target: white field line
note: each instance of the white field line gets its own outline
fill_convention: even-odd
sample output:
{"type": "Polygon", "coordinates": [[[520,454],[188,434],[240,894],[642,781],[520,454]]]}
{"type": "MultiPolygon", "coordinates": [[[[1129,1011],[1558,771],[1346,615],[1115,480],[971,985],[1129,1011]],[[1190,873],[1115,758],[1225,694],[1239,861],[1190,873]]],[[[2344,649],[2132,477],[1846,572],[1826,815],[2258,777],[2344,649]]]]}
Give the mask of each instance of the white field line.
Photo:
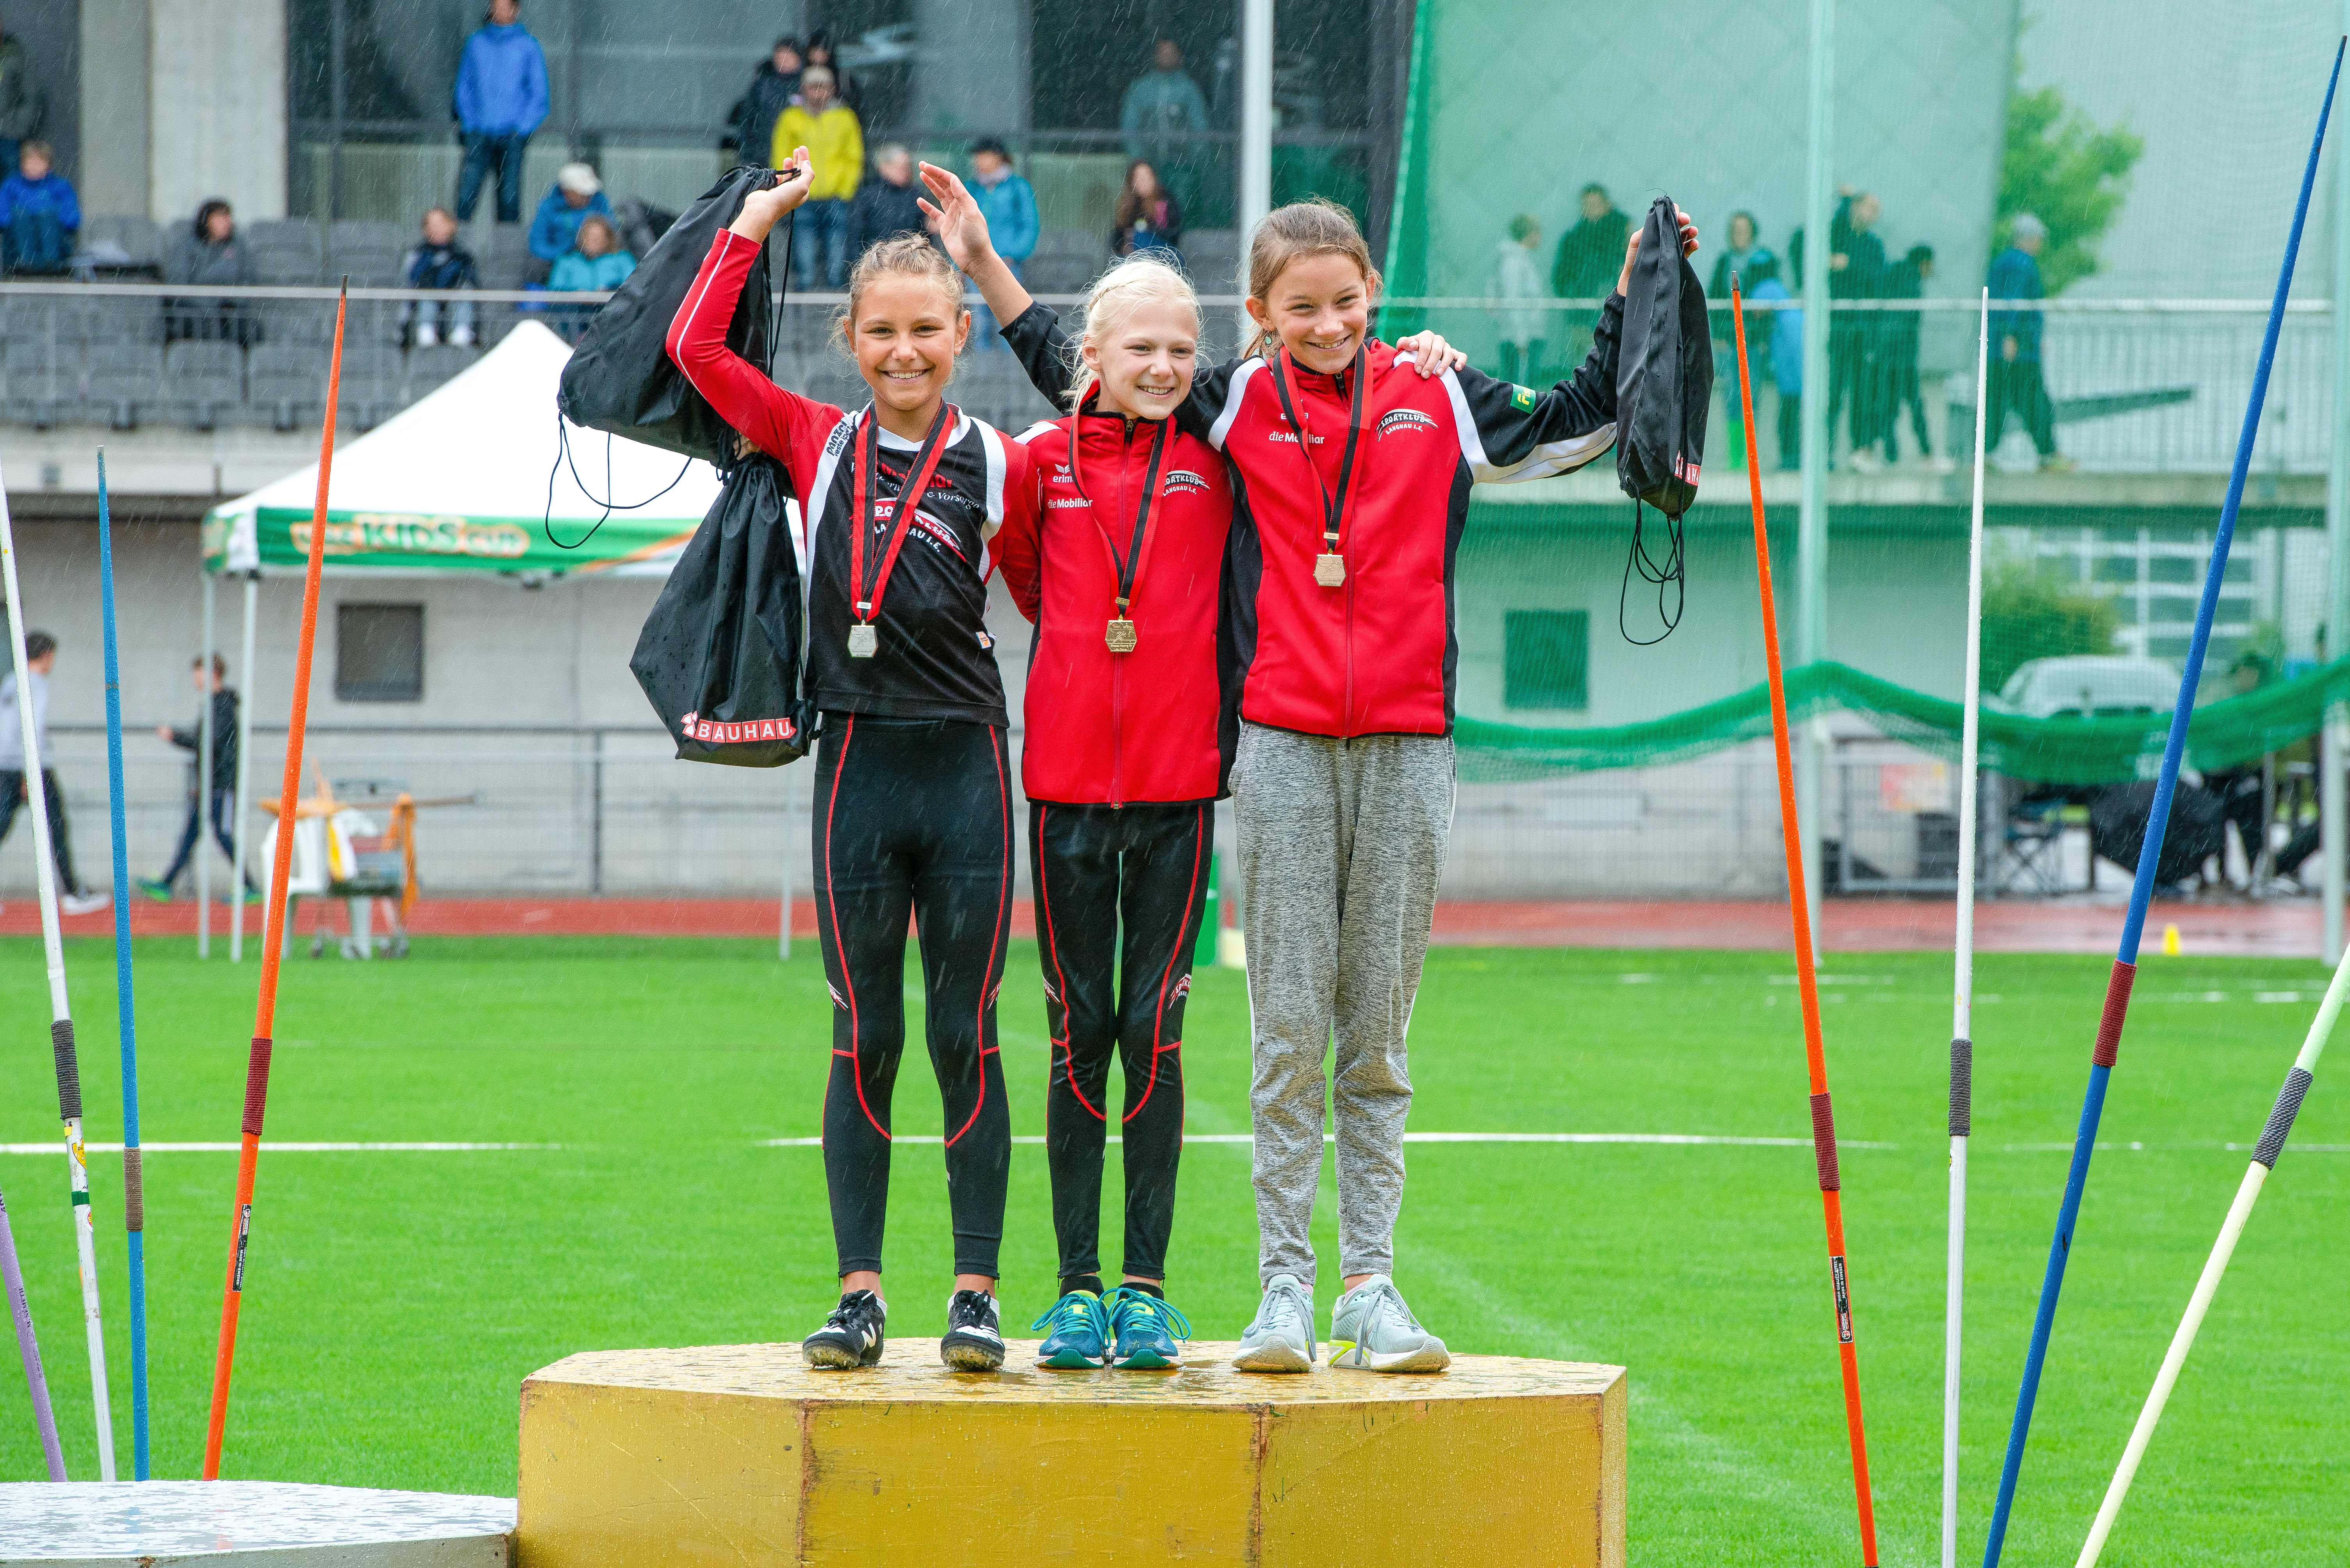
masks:
{"type": "MultiPolygon", "coordinates": [[[[1406,1132],[1405,1143],[1475,1144],[1610,1144],[1810,1147],[1809,1138],[1724,1136],[1683,1134],[1495,1132],[1406,1132]]],[[[1254,1137],[1248,1134],[1187,1134],[1183,1140],[1186,1145],[1252,1145],[1254,1137]]],[[[823,1140],[818,1137],[761,1139],[758,1147],[819,1147],[823,1140]]],[[[1890,1143],[1839,1140],[1840,1148],[1890,1149],[1898,1147],[1890,1143]]],[[[941,1143],[941,1137],[909,1135],[894,1137],[893,1142],[913,1145],[941,1143]]],[[[1016,1136],[1011,1141],[1015,1144],[1042,1145],[1047,1140],[1040,1136],[1016,1136]]],[[[1325,1144],[1336,1144],[1336,1134],[1326,1132],[1325,1144]]],[[[1122,1143],[1122,1137],[1111,1136],[1108,1143],[1122,1143]]]]}
{"type": "MultiPolygon", "coordinates": [[[[342,1142],[265,1140],[263,1147],[269,1152],[473,1152],[523,1150],[539,1151],[562,1149],[566,1145],[545,1142],[469,1142],[449,1141],[342,1142]]],[[[242,1142],[145,1142],[140,1147],[141,1153],[241,1153],[242,1142]]],[[[63,1152],[61,1144],[53,1142],[0,1144],[0,1154],[25,1155],[63,1152]]],[[[119,1142],[88,1142],[85,1148],[91,1154],[121,1152],[124,1146],[119,1142]]]]}
{"type": "MultiPolygon", "coordinates": [[[[1686,1134],[1567,1132],[1407,1132],[1404,1142],[1429,1144],[1526,1144],[1809,1147],[1808,1138],[1686,1134]]],[[[357,1153],[559,1151],[587,1147],[554,1142],[380,1141],[264,1141],[269,1153],[357,1153]]],[[[2253,1143],[2168,1144],[2100,1141],[2098,1151],[2248,1152],[2253,1143]]],[[[242,1143],[164,1141],[141,1144],[141,1153],[240,1153],[242,1143]]],[[[0,1155],[63,1155],[61,1142],[0,1142],[0,1155]]],[[[1254,1141],[1249,1134],[1190,1134],[1185,1144],[1247,1146],[1254,1141]]],[[[1990,1145],[2000,1153],[2070,1152],[2071,1142],[1990,1145]]],[[[822,1147],[820,1136],[755,1140],[754,1147],[822,1147]]],[[[2303,1154],[2350,1154],[2350,1144],[2295,1143],[2292,1149],[2303,1154]]],[[[1902,1146],[1887,1141],[1840,1139],[1839,1148],[1896,1151],[1902,1146]]],[[[943,1141],[940,1136],[902,1135],[892,1141],[910,1145],[935,1145],[943,1141]]],[[[124,1146],[118,1142],[91,1142],[85,1146],[88,1154],[120,1153],[124,1146]]],[[[1010,1140],[1016,1145],[1042,1146],[1046,1140],[1042,1136],[1016,1136],[1010,1140]]],[[[1325,1144],[1336,1143],[1336,1134],[1325,1134],[1325,1144]]],[[[1114,1134],[1107,1142],[1123,1143],[1114,1134]]]]}

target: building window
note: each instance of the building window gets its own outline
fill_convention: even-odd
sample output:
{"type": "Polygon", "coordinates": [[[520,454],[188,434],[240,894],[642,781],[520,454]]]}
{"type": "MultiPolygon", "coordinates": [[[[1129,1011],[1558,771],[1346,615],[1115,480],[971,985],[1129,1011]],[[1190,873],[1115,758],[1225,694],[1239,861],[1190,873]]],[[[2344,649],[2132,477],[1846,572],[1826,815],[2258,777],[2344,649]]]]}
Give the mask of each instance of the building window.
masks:
{"type": "Polygon", "coordinates": [[[423,695],[423,606],[415,604],[346,604],[337,607],[336,696],[340,701],[420,701],[423,695]]]}
{"type": "Polygon", "coordinates": [[[1586,710],[1587,706],[1588,618],[1587,611],[1510,610],[1504,616],[1504,703],[1510,709],[1586,710]]]}

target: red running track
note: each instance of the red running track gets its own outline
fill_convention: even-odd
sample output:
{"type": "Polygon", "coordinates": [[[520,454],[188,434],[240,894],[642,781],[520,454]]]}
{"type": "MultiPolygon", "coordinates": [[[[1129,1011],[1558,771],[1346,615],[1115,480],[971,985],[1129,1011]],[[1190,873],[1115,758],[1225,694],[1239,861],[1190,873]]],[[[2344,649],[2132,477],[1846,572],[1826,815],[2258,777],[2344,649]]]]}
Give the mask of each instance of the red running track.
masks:
{"type": "MultiPolygon", "coordinates": [[[[1442,944],[1627,948],[1695,948],[1792,950],[1785,904],[1768,900],[1668,901],[1595,900],[1441,902],[1435,912],[1434,940],[1442,944]]],[[[778,911],[775,900],[636,898],[449,898],[420,900],[410,929],[423,935],[591,935],[749,937],[775,935],[778,911]]],[[[2158,952],[2165,925],[2177,925],[2185,954],[2314,957],[2321,939],[2321,911],[2314,898],[2251,903],[2157,903],[2147,922],[2147,949],[2158,952]]],[[[1990,901],[1978,907],[1977,944],[1981,951],[2111,954],[2117,940],[2125,906],[2118,900],[1990,901]]],[[[1948,950],[1954,932],[1951,903],[1927,899],[1828,899],[1821,909],[1823,948],[1835,951],[1948,950]]],[[[184,936],[195,932],[195,906],[187,900],[163,906],[141,898],[131,907],[134,935],[184,936]]],[[[21,897],[0,906],[0,935],[37,935],[38,904],[21,897]]],[[[296,934],[307,936],[322,919],[331,930],[342,929],[342,909],[327,900],[305,900],[296,934]]],[[[112,932],[110,910],[63,921],[68,935],[104,938],[112,932]]],[[[795,938],[814,939],[814,905],[804,898],[795,906],[795,938]]],[[[1034,936],[1033,909],[1024,899],[1014,907],[1014,935],[1034,936]]],[[[225,940],[227,909],[217,910],[213,936],[225,940]]],[[[248,938],[257,935],[259,910],[247,909],[248,938]]]]}

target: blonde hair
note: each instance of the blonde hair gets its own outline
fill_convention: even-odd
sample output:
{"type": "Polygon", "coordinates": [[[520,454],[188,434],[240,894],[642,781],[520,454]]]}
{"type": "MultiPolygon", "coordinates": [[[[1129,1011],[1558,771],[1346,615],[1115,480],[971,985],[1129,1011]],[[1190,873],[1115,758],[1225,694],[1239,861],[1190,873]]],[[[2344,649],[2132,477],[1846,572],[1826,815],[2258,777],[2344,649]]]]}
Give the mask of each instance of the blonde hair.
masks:
{"type": "Polygon", "coordinates": [[[934,285],[950,303],[950,317],[962,312],[962,276],[946,254],[920,234],[902,234],[872,244],[856,263],[849,275],[847,306],[834,318],[837,343],[854,358],[855,326],[867,289],[881,278],[904,276],[928,280],[934,285]]]}
{"type": "MultiPolygon", "coordinates": [[[[1363,234],[1350,212],[1342,206],[1319,197],[1277,208],[1261,221],[1250,237],[1245,281],[1246,296],[1264,304],[1277,278],[1295,260],[1332,254],[1352,259],[1363,275],[1367,290],[1376,294],[1382,283],[1363,234]]],[[[1277,334],[1261,328],[1243,351],[1248,354],[1272,354],[1280,347],[1277,334]]]]}
{"type": "Polygon", "coordinates": [[[1086,293],[1084,324],[1078,341],[1070,348],[1072,381],[1065,399],[1074,411],[1100,380],[1097,373],[1084,362],[1082,348],[1088,342],[1098,348],[1139,306],[1155,302],[1178,303],[1191,310],[1198,331],[1201,311],[1193,285],[1179,269],[1153,257],[1138,254],[1117,263],[1098,276],[1086,293]]]}

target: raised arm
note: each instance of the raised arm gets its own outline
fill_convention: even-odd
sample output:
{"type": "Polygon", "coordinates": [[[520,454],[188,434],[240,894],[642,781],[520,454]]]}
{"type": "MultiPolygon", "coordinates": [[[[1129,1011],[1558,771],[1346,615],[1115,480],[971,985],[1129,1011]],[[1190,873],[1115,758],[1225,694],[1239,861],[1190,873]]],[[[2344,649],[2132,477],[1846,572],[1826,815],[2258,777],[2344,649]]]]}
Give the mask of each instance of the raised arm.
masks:
{"type": "Polygon", "coordinates": [[[808,162],[802,148],[791,178],[770,189],[749,193],[734,223],[717,235],[665,338],[668,353],[688,381],[735,431],[761,450],[785,462],[798,478],[802,465],[795,461],[829,427],[826,407],[774,384],[764,371],[729,348],[725,340],[745,280],[774,223],[800,203],[808,189],[808,162]]]}

